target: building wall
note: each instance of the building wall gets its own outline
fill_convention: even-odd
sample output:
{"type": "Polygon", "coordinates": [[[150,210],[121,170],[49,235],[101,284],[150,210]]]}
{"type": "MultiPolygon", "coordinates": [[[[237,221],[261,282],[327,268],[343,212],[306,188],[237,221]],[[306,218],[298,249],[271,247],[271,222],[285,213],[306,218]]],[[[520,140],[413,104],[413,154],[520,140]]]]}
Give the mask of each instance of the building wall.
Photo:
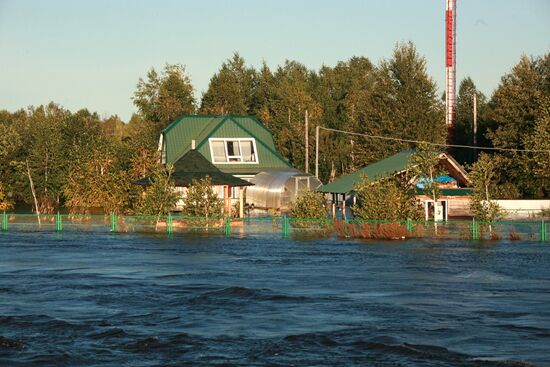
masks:
{"type": "Polygon", "coordinates": [[[471,201],[471,197],[449,197],[449,216],[456,217],[467,217],[474,216],[470,208],[471,201]]]}
{"type": "Polygon", "coordinates": [[[507,213],[505,218],[527,218],[536,216],[541,213],[543,209],[550,210],[550,200],[495,200],[507,213]]]}

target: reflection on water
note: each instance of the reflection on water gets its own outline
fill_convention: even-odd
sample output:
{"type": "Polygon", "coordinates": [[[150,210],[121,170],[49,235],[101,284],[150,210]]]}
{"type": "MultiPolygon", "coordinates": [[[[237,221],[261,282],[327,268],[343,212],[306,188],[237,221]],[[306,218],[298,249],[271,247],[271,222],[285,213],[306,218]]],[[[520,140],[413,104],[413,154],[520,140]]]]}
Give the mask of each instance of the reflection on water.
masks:
{"type": "Polygon", "coordinates": [[[416,241],[385,243],[327,240],[303,242],[273,238],[176,237],[127,235],[96,235],[29,233],[0,233],[0,365],[13,366],[75,365],[92,366],[231,365],[335,365],[344,366],[381,365],[479,366],[549,365],[550,324],[550,246],[534,242],[502,243],[476,247],[466,242],[439,243],[416,241]]]}

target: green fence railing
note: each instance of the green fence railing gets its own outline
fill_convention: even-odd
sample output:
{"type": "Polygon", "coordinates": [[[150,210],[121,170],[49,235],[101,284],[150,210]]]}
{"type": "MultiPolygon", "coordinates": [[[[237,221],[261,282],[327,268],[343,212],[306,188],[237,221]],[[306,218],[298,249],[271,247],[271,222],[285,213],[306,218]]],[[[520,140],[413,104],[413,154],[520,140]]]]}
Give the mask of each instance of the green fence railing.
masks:
{"type": "Polygon", "coordinates": [[[192,217],[169,214],[165,216],[134,216],[113,214],[109,215],[51,214],[20,214],[1,212],[1,232],[36,231],[72,232],[135,233],[165,233],[169,235],[191,233],[197,233],[227,236],[275,236],[284,238],[305,236],[312,237],[328,237],[332,236],[344,238],[378,239],[432,238],[437,239],[484,240],[528,240],[549,242],[549,226],[545,220],[529,221],[501,221],[492,223],[472,221],[449,221],[443,222],[406,220],[402,221],[376,220],[342,220],[305,218],[273,217],[244,218],[218,217],[192,217]]]}

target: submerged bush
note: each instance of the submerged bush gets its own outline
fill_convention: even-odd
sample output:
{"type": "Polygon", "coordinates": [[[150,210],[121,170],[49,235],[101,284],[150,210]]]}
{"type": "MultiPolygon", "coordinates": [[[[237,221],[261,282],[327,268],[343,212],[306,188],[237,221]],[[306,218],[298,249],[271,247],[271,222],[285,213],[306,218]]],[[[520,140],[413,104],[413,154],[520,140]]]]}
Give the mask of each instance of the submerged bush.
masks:
{"type": "Polygon", "coordinates": [[[326,202],[323,194],[311,191],[306,191],[300,195],[291,203],[290,210],[290,217],[293,218],[290,223],[294,228],[309,229],[325,232],[328,231],[326,220],[327,218],[326,202]]]}
{"type": "Polygon", "coordinates": [[[199,217],[218,217],[223,215],[224,207],[224,202],[215,192],[212,186],[211,178],[209,176],[198,180],[192,180],[191,185],[187,188],[187,193],[184,199],[184,203],[182,211],[182,214],[186,216],[199,217]]]}
{"type": "Polygon", "coordinates": [[[326,201],[323,194],[311,191],[306,191],[300,195],[291,203],[290,210],[290,216],[293,218],[324,219],[327,219],[326,201]]]}
{"type": "Polygon", "coordinates": [[[367,220],[396,220],[417,219],[421,217],[414,191],[405,183],[394,177],[383,178],[373,181],[368,180],[367,177],[362,177],[360,182],[354,186],[358,201],[353,210],[356,218],[367,220]]]}

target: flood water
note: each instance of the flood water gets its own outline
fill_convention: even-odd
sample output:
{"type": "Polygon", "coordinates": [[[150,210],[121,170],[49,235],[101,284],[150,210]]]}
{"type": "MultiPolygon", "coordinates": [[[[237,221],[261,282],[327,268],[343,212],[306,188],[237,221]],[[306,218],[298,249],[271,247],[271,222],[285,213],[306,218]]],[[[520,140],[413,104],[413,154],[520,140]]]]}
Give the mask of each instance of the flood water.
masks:
{"type": "Polygon", "coordinates": [[[459,241],[439,243],[433,241],[363,242],[332,239],[302,241],[272,237],[176,237],[118,234],[0,233],[0,366],[7,366],[366,366],[497,366],[550,365],[550,244],[531,242],[472,243],[459,241]]]}

